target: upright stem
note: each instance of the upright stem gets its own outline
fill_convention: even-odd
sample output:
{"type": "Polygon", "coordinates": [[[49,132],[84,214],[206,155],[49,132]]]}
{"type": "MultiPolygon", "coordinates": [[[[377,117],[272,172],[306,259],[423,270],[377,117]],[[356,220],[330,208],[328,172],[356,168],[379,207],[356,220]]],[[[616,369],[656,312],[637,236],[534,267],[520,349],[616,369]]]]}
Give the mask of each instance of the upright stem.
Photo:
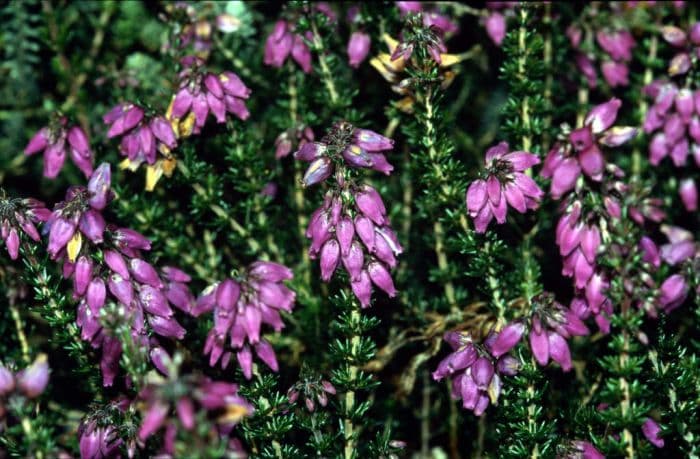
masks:
{"type": "Polygon", "coordinates": [[[420,419],[421,417],[421,458],[429,458],[430,440],[430,414],[431,400],[430,393],[431,385],[428,370],[424,369],[422,373],[422,402],[420,419]]]}
{"type": "Polygon", "coordinates": [[[544,6],[544,15],[543,22],[546,28],[544,37],[543,58],[546,75],[545,80],[544,95],[547,111],[544,121],[543,138],[543,145],[545,153],[549,149],[550,137],[550,130],[552,123],[552,112],[551,114],[552,100],[553,74],[552,69],[553,52],[552,48],[551,3],[547,2],[544,6]]]}
{"type": "MultiPolygon", "coordinates": [[[[492,301],[493,305],[496,309],[497,317],[496,329],[500,329],[506,322],[505,314],[506,306],[501,295],[501,287],[500,287],[496,271],[494,267],[494,263],[489,263],[489,267],[487,273],[487,282],[492,295],[492,301]]],[[[488,241],[484,246],[484,250],[487,254],[492,247],[488,241]]]]}
{"type": "Polygon", "coordinates": [[[336,105],[339,98],[330,69],[326,61],[326,57],[324,53],[324,45],[317,28],[316,24],[313,20],[311,23],[314,45],[319,55],[319,63],[321,70],[322,79],[327,90],[330,98],[331,105],[336,105]]]}
{"type": "MultiPolygon", "coordinates": [[[[434,108],[432,98],[432,89],[428,89],[424,99],[425,113],[425,136],[428,141],[428,153],[429,157],[433,162],[434,169],[440,178],[444,178],[442,171],[435,162],[437,155],[435,144],[434,108]]],[[[448,269],[448,261],[444,243],[445,239],[444,229],[440,220],[436,217],[433,227],[435,242],[434,248],[436,255],[439,269],[443,272],[448,269]]],[[[451,280],[447,280],[444,284],[444,294],[451,309],[457,309],[454,285],[451,280]]]]}
{"type": "MultiPolygon", "coordinates": [[[[647,58],[647,64],[643,78],[643,85],[645,86],[651,83],[653,79],[653,70],[650,64],[657,57],[658,40],[657,35],[652,35],[650,41],[649,50],[647,58]]],[[[632,171],[633,175],[639,175],[641,172],[641,160],[642,154],[639,146],[638,145],[633,149],[632,166],[632,171]]],[[[639,112],[641,117],[643,118],[648,108],[648,103],[646,98],[640,95],[639,112]]]]}
{"type": "MultiPolygon", "coordinates": [[[[528,13],[527,8],[523,7],[520,10],[520,26],[518,34],[518,70],[519,76],[523,81],[527,78],[525,66],[527,58],[526,35],[527,34],[526,25],[527,17],[528,13]]],[[[522,147],[524,151],[530,151],[532,143],[530,133],[531,129],[530,112],[530,105],[529,96],[524,96],[521,102],[521,117],[523,130],[522,143],[522,147]]]]}
{"type": "MultiPolygon", "coordinates": [[[[302,183],[302,166],[298,161],[294,161],[294,199],[297,212],[297,218],[299,230],[299,236],[302,242],[301,269],[305,285],[309,286],[311,281],[310,274],[310,259],[307,251],[304,247],[304,236],[306,229],[308,219],[304,210],[304,199],[302,183]]],[[[298,96],[295,73],[291,71],[288,84],[290,97],[289,106],[290,117],[292,128],[296,129],[299,123],[298,114],[298,96]]]]}
{"type": "Polygon", "coordinates": [[[25,334],[23,325],[19,311],[16,305],[13,304],[9,306],[12,317],[15,324],[16,331],[22,355],[22,359],[28,364],[30,363],[29,347],[27,339],[25,334]]]}
{"type": "MultiPolygon", "coordinates": [[[[355,436],[355,427],[352,418],[352,412],[355,406],[355,393],[352,389],[345,393],[345,409],[346,415],[344,421],[344,442],[345,440],[344,455],[344,459],[352,459],[354,455],[356,439],[355,436]]],[[[354,331],[351,341],[351,349],[349,365],[349,369],[350,381],[354,381],[357,377],[358,369],[354,360],[357,353],[360,342],[360,336],[354,331]]],[[[359,310],[355,307],[351,313],[351,323],[355,326],[359,323],[361,319],[359,310]]]]}
{"type": "MultiPolygon", "coordinates": [[[[620,377],[619,382],[623,394],[623,398],[621,402],[621,417],[626,420],[631,404],[630,388],[627,381],[624,377],[620,377]]],[[[635,453],[633,441],[633,437],[629,429],[624,428],[622,434],[622,438],[626,445],[626,457],[632,459],[635,457],[635,453]]],[[[620,368],[624,368],[628,365],[629,349],[629,336],[626,330],[623,333],[623,352],[621,352],[619,358],[620,368]]]]}

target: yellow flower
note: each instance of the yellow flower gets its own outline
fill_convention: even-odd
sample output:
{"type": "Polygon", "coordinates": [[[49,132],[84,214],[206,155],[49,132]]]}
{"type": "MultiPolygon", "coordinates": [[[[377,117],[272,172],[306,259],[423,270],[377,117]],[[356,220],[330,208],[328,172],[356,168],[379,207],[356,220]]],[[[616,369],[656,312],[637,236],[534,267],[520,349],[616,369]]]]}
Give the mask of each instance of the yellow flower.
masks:
{"type": "Polygon", "coordinates": [[[70,262],[75,262],[82,246],[82,237],[80,232],[76,231],[71,239],[67,245],[67,252],[68,258],[70,262]]]}
{"type": "MultiPolygon", "coordinates": [[[[394,103],[398,109],[407,113],[412,113],[415,101],[415,97],[411,92],[406,80],[403,79],[403,75],[406,65],[405,59],[400,57],[392,61],[391,57],[399,42],[389,35],[385,33],[382,37],[390,53],[380,53],[375,57],[370,60],[370,64],[380,73],[385,80],[392,84],[392,90],[396,93],[407,96],[394,103]]],[[[463,60],[468,56],[464,54],[460,55],[452,54],[441,54],[441,62],[439,66],[442,79],[441,87],[445,89],[453,82],[456,75],[456,71],[448,69],[463,60]]]]}

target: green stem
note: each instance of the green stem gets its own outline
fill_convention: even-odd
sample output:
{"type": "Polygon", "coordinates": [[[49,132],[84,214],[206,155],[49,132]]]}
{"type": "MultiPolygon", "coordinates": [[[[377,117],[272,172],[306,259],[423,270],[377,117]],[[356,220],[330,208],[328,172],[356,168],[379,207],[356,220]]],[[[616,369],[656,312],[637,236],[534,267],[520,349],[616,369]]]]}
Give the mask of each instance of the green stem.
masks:
{"type": "MultiPolygon", "coordinates": [[[[446,186],[444,174],[437,162],[437,151],[435,145],[435,138],[436,138],[434,121],[435,111],[432,98],[433,98],[432,89],[428,89],[424,99],[425,115],[424,123],[425,125],[425,139],[427,139],[428,156],[433,163],[433,168],[442,181],[444,186],[446,186]]],[[[448,259],[445,250],[445,235],[443,226],[439,218],[435,218],[433,226],[433,230],[435,241],[434,249],[437,259],[438,267],[443,274],[448,268],[448,259]]],[[[454,284],[451,280],[446,280],[443,286],[445,297],[451,309],[456,309],[457,307],[454,284]]]]}
{"type": "MultiPolygon", "coordinates": [[[[643,87],[651,83],[653,79],[653,75],[652,62],[656,59],[658,46],[658,38],[656,34],[653,34],[650,40],[647,62],[643,78],[643,87]]],[[[642,155],[640,146],[638,145],[633,149],[632,166],[632,174],[637,176],[641,173],[642,155]]],[[[639,109],[640,117],[643,117],[647,111],[648,107],[648,103],[646,97],[640,97],[639,109]]]]}
{"type": "Polygon", "coordinates": [[[321,68],[321,72],[322,80],[329,94],[331,105],[336,105],[339,98],[331,72],[326,60],[327,58],[324,52],[324,45],[319,33],[315,21],[311,21],[311,25],[314,45],[319,55],[319,64],[321,68]]]}
{"type": "MultiPolygon", "coordinates": [[[[304,236],[308,222],[308,219],[304,210],[304,199],[302,183],[302,172],[303,165],[298,161],[294,161],[294,200],[297,211],[298,232],[301,242],[302,251],[300,268],[304,280],[304,284],[308,286],[311,282],[310,260],[308,252],[305,248],[305,238],[304,236]]],[[[298,113],[298,95],[296,83],[296,74],[291,70],[288,84],[289,90],[289,107],[290,119],[293,129],[297,128],[299,120],[298,113]]]]}
{"type": "MultiPolygon", "coordinates": [[[[526,45],[526,37],[527,33],[526,26],[528,12],[527,8],[523,7],[520,10],[520,25],[518,33],[518,68],[519,78],[524,81],[527,78],[525,66],[528,52],[526,45]]],[[[523,151],[531,151],[532,139],[530,135],[531,130],[530,109],[530,101],[528,96],[524,96],[521,102],[520,111],[523,129],[522,144],[523,151]]]]}
{"type": "Polygon", "coordinates": [[[25,334],[23,325],[19,311],[15,304],[9,306],[12,318],[15,324],[16,331],[22,355],[22,359],[28,364],[31,363],[30,359],[30,355],[28,342],[25,334]]]}
{"type": "Polygon", "coordinates": [[[544,15],[543,22],[546,28],[544,39],[543,55],[544,69],[546,73],[545,82],[544,95],[547,111],[544,121],[543,138],[543,149],[545,152],[549,149],[550,139],[550,131],[552,124],[552,115],[551,111],[552,103],[553,71],[552,67],[553,51],[552,46],[551,7],[551,3],[544,4],[544,15]]]}
{"type": "MultiPolygon", "coordinates": [[[[348,390],[345,395],[345,406],[344,433],[344,459],[351,459],[354,457],[356,440],[355,429],[352,418],[352,412],[355,407],[355,394],[354,390],[348,390]]],[[[351,340],[351,351],[349,355],[349,372],[351,384],[354,384],[359,369],[355,364],[354,359],[357,353],[360,342],[360,336],[354,331],[351,340]]],[[[351,322],[354,327],[361,321],[360,312],[355,304],[355,306],[351,313],[351,322]]]]}

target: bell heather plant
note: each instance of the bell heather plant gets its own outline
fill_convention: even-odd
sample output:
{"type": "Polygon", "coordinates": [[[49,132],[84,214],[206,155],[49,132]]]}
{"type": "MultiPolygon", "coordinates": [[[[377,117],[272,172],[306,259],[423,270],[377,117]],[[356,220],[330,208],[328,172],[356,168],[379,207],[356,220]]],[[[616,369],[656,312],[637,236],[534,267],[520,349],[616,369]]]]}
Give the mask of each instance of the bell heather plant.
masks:
{"type": "Polygon", "coordinates": [[[373,458],[508,458],[699,457],[700,450],[699,396],[700,256],[698,206],[700,113],[698,6],[691,2],[239,2],[109,2],[24,1],[4,4],[0,170],[0,294],[0,457],[71,458],[285,458],[308,457],[373,458]]]}

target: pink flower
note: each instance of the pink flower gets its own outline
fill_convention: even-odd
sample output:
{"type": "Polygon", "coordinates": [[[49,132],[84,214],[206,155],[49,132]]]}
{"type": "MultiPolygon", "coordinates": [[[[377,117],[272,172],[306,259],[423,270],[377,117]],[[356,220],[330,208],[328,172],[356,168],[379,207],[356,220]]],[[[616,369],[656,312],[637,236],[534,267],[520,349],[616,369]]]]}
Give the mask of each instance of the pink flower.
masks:
{"type": "Polygon", "coordinates": [[[209,355],[209,364],[214,367],[220,360],[222,368],[228,367],[232,353],[225,344],[230,337],[230,348],[237,351],[237,359],[246,378],[250,379],[252,375],[252,346],[258,357],[274,371],[279,369],[274,351],[270,344],[261,337],[261,325],[268,324],[276,331],[280,331],[284,326],[279,311],[291,312],[297,295],[284,285],[283,281],[292,279],[292,272],[286,267],[276,263],[259,261],[252,264],[236,279],[229,278],[209,287],[201,294],[193,311],[193,315],[198,316],[207,312],[214,312],[214,327],[210,330],[205,344],[204,353],[209,355]]]}
{"type": "Polygon", "coordinates": [[[352,35],[348,43],[347,50],[350,67],[357,68],[365,60],[370,50],[371,40],[370,36],[364,32],[356,31],[352,35]]]}
{"type": "Polygon", "coordinates": [[[651,443],[658,448],[663,448],[665,443],[663,439],[660,435],[661,429],[659,425],[651,418],[647,418],[642,426],[642,431],[647,440],[651,443]]]}
{"type": "Polygon", "coordinates": [[[545,293],[532,300],[536,309],[530,320],[529,342],[532,353],[539,365],[546,366],[551,359],[559,364],[563,371],[569,371],[572,367],[569,347],[566,340],[573,336],[583,336],[589,334],[589,330],[574,311],[566,308],[556,301],[551,294],[545,293]]]}
{"type": "Polygon", "coordinates": [[[535,182],[523,172],[539,162],[539,158],[533,154],[521,151],[509,152],[508,145],[505,141],[487,150],[485,163],[486,177],[475,181],[469,186],[466,196],[466,204],[469,215],[474,219],[476,232],[484,232],[490,221],[495,217],[499,224],[505,223],[507,210],[509,205],[521,213],[525,213],[529,209],[536,209],[543,194],[541,190],[535,182]]]}
{"type": "Polygon", "coordinates": [[[310,73],[312,69],[311,64],[311,53],[302,36],[293,32],[293,27],[287,22],[282,19],[276,22],[272,32],[267,38],[265,46],[264,63],[271,66],[278,68],[282,66],[290,54],[305,73],[310,73]]]}
{"type": "Polygon", "coordinates": [[[621,103],[620,99],[612,99],[607,102],[594,107],[585,118],[583,126],[570,132],[568,137],[569,143],[557,143],[548,154],[545,160],[541,175],[547,178],[552,178],[550,193],[554,198],[560,198],[574,188],[581,172],[594,181],[601,181],[606,166],[601,147],[617,147],[629,142],[637,133],[637,129],[633,127],[626,127],[612,126],[616,119],[621,103]]]}
{"type": "Polygon", "coordinates": [[[362,307],[369,307],[373,284],[383,290],[391,297],[395,296],[396,292],[389,270],[397,265],[396,256],[400,255],[403,250],[387,219],[385,206],[378,192],[372,187],[365,185],[356,190],[353,196],[354,203],[343,204],[339,196],[327,195],[323,205],[313,214],[305,235],[312,240],[309,254],[312,259],[320,255],[320,263],[322,280],[329,281],[336,269],[342,265],[350,277],[351,287],[362,307]]]}
{"type": "Polygon", "coordinates": [[[447,377],[451,378],[453,399],[462,399],[463,408],[473,411],[475,415],[480,416],[484,413],[490,403],[497,404],[502,388],[502,375],[514,375],[518,368],[518,363],[513,357],[503,354],[512,348],[518,341],[521,333],[521,326],[517,324],[512,324],[498,333],[492,333],[486,339],[483,345],[475,345],[470,334],[463,332],[447,332],[443,338],[451,345],[453,351],[439,363],[437,368],[433,374],[433,379],[437,381],[447,377]]]}
{"type": "Polygon", "coordinates": [[[67,127],[67,120],[64,116],[53,120],[49,126],[41,128],[30,140],[24,151],[26,155],[32,155],[44,151],[44,163],[43,176],[49,178],[54,179],[63,167],[67,152],[74,163],[87,178],[92,174],[94,155],[90,148],[89,141],[85,132],[79,125],[67,127]]]}
{"type": "Polygon", "coordinates": [[[205,72],[203,62],[197,58],[187,57],[182,59],[185,68],[180,74],[180,83],[179,88],[172,103],[172,118],[181,119],[190,113],[194,118],[193,133],[199,133],[204,125],[209,114],[213,114],[218,123],[224,123],[226,119],[226,113],[230,113],[242,120],[246,120],[250,114],[245,104],[245,100],[249,98],[251,91],[235,73],[227,71],[217,75],[205,72]]]}
{"type": "Polygon", "coordinates": [[[334,169],[333,163],[341,159],[351,167],[373,169],[388,175],[393,171],[393,167],[382,152],[393,149],[394,141],[370,130],[355,127],[346,122],[339,122],[333,126],[326,137],[320,141],[300,143],[300,149],[294,153],[294,158],[311,163],[304,175],[303,182],[307,187],[326,180],[332,173],[334,169]],[[334,148],[328,148],[332,142],[334,148]],[[333,141],[337,139],[340,143],[333,141]]]}

